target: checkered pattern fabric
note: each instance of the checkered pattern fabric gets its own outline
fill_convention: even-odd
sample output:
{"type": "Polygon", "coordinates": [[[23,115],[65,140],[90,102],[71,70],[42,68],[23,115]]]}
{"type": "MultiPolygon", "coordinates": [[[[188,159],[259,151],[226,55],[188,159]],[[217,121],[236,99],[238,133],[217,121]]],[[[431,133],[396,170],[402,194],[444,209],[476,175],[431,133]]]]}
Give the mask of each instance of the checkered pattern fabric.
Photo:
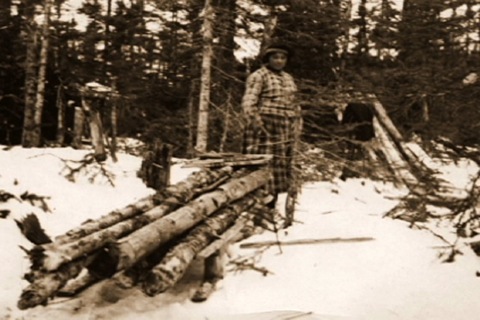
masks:
{"type": "Polygon", "coordinates": [[[245,114],[252,114],[256,113],[282,116],[287,117],[292,117],[299,116],[301,111],[299,106],[295,104],[295,95],[297,88],[291,75],[283,71],[277,72],[271,70],[264,66],[250,75],[247,79],[246,86],[246,90],[242,100],[242,107],[245,114]]]}
{"type": "Polygon", "coordinates": [[[268,188],[270,193],[278,193],[288,191],[292,179],[292,153],[293,155],[292,145],[294,137],[294,118],[290,118],[276,115],[264,114],[262,116],[263,128],[255,127],[253,124],[246,127],[244,139],[244,153],[249,154],[273,154],[273,159],[271,165],[272,167],[273,179],[270,180],[268,188]]]}

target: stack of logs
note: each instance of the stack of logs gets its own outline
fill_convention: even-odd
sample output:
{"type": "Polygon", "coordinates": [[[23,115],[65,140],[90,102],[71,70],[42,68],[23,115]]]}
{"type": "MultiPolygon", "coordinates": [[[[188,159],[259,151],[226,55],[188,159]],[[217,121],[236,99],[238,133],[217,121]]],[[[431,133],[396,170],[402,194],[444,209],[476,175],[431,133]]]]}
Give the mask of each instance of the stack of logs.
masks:
{"type": "Polygon", "coordinates": [[[37,246],[28,252],[32,267],[24,277],[31,283],[23,291],[18,302],[19,310],[47,304],[49,299],[64,294],[75,295],[89,284],[108,278],[138,284],[146,294],[151,296],[163,292],[174,285],[182,276],[195,257],[201,254],[205,257],[209,254],[213,254],[226,242],[226,234],[238,233],[246,225],[253,221],[254,212],[268,211],[264,204],[268,198],[264,188],[270,177],[271,173],[266,164],[270,160],[266,158],[252,166],[226,166],[213,168],[205,168],[193,173],[184,180],[122,209],[114,211],[95,220],[90,220],[58,237],[51,243],[37,246]]]}

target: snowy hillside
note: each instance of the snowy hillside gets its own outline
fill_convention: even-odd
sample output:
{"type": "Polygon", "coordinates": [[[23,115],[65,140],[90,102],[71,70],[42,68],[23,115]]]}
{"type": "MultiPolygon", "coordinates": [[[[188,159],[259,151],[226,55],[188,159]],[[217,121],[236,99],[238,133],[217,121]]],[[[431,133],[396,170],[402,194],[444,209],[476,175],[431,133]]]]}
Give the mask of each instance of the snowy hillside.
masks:
{"type": "MultiPolygon", "coordinates": [[[[66,177],[87,152],[67,148],[27,149],[2,147],[0,151],[0,190],[16,196],[0,203],[0,208],[9,214],[0,221],[0,245],[3,261],[0,265],[0,319],[241,319],[272,319],[271,311],[284,311],[297,319],[476,319],[480,311],[476,297],[480,296],[480,282],[475,273],[480,269],[479,260],[468,246],[459,244],[462,255],[457,255],[455,263],[443,263],[439,256],[445,243],[428,231],[411,229],[406,222],[384,218],[384,214],[396,205],[405,192],[387,184],[361,179],[342,181],[310,183],[304,186],[299,201],[294,226],[278,234],[284,245],[250,249],[240,248],[240,244],[255,243],[276,239],[275,234],[266,232],[252,237],[230,248],[226,276],[215,293],[205,303],[192,303],[189,299],[194,284],[198,282],[198,266],[194,265],[177,288],[152,298],[135,289],[111,293],[99,283],[75,298],[58,298],[45,307],[41,306],[25,311],[17,310],[16,304],[22,290],[28,283],[21,278],[29,267],[29,263],[20,247],[31,248],[30,244],[21,234],[14,220],[34,211],[48,235],[57,236],[87,220],[98,217],[152,193],[135,175],[142,159],[126,154],[120,154],[118,163],[107,161],[104,169],[111,174],[111,182],[101,174],[101,167],[92,167],[73,176],[69,181],[66,177]],[[45,212],[37,206],[42,204],[20,199],[25,192],[42,197],[50,212],[45,212]],[[249,261],[269,272],[265,275],[252,269],[239,271],[235,262],[249,261]],[[325,239],[317,244],[294,244],[297,240],[325,239]]],[[[456,165],[437,164],[449,179],[458,181],[460,189],[479,168],[464,160],[456,165]]],[[[172,183],[181,180],[193,169],[182,169],[180,163],[172,169],[172,183]]],[[[444,228],[445,235],[452,231],[444,228]]]]}

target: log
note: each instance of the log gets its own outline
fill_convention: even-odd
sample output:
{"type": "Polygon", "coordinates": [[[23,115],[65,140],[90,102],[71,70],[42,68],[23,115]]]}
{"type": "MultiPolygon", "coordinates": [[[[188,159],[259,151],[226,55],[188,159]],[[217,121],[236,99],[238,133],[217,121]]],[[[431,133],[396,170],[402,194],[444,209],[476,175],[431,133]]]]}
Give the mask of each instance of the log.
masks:
{"type": "Polygon", "coordinates": [[[23,310],[47,303],[49,298],[54,297],[57,292],[66,284],[68,280],[72,279],[78,276],[86,264],[87,265],[93,259],[94,255],[90,255],[89,257],[76,260],[61,266],[57,271],[40,274],[37,274],[37,276],[29,286],[23,290],[17,305],[20,310],[23,310]]]}
{"type": "Polygon", "coordinates": [[[55,245],[59,245],[74,241],[98,231],[109,227],[119,222],[140,214],[145,211],[155,207],[155,198],[153,195],[141,199],[136,202],[121,209],[113,211],[95,220],[90,220],[86,221],[79,226],[66,232],[66,233],[55,238],[54,243],[55,245]]]}
{"type": "Polygon", "coordinates": [[[156,266],[149,271],[142,285],[143,292],[149,296],[153,296],[165,291],[173,286],[184,274],[190,264],[199,252],[203,250],[204,248],[232,225],[240,214],[250,208],[255,202],[253,195],[248,195],[203,221],[200,225],[196,227],[177,245],[171,248],[163,260],[156,266]]]}
{"type": "Polygon", "coordinates": [[[231,202],[239,199],[243,197],[247,194],[265,185],[269,180],[271,173],[266,167],[255,171],[237,179],[232,179],[214,191],[204,194],[181,208],[173,212],[167,216],[153,222],[111,245],[108,248],[109,264],[115,265],[117,271],[129,268],[143,258],[155,251],[158,247],[196,225],[222,207],[231,202]]]}
{"type": "Polygon", "coordinates": [[[213,171],[206,169],[195,172],[191,174],[184,180],[174,185],[171,185],[161,192],[154,195],[143,198],[135,203],[119,210],[113,211],[95,220],[85,221],[82,225],[67,232],[63,235],[56,237],[54,243],[57,244],[62,244],[76,240],[103,229],[111,226],[119,222],[133,217],[151,209],[164,199],[174,197],[179,199],[191,197],[191,193],[195,192],[195,189],[203,186],[207,186],[225,177],[229,177],[234,170],[230,167],[225,167],[219,170],[213,171]]]}
{"type": "Polygon", "coordinates": [[[59,297],[72,297],[95,283],[100,280],[100,278],[92,274],[85,269],[82,270],[86,273],[80,274],[77,278],[69,280],[64,287],[59,290],[56,295],[59,297]]]}
{"type": "Polygon", "coordinates": [[[234,224],[230,228],[220,235],[219,239],[217,239],[212,242],[200,252],[195,257],[204,259],[210,256],[220,249],[225,246],[229,243],[234,242],[238,239],[243,237],[242,232],[248,225],[253,223],[250,218],[244,217],[239,217],[234,224]]]}
{"type": "Polygon", "coordinates": [[[141,215],[118,223],[114,225],[74,241],[65,243],[61,245],[52,244],[42,247],[35,247],[31,252],[32,264],[33,268],[38,268],[50,271],[55,270],[61,265],[102,247],[109,243],[134,231],[169,213],[177,207],[179,202],[172,198],[171,202],[153,208],[141,215]]]}
{"type": "MultiPolygon", "coordinates": [[[[196,180],[199,184],[192,184],[192,192],[177,193],[176,195],[166,199],[160,206],[155,207],[136,217],[122,221],[114,225],[76,240],[59,245],[55,243],[35,247],[31,252],[32,266],[50,271],[57,269],[61,265],[80,257],[104,246],[108,243],[126,235],[164,216],[180,206],[180,205],[189,201],[199,194],[200,189],[195,187],[206,181],[196,180]]],[[[218,173],[210,175],[217,177],[225,174],[229,174],[230,169],[226,168],[218,173]]]]}

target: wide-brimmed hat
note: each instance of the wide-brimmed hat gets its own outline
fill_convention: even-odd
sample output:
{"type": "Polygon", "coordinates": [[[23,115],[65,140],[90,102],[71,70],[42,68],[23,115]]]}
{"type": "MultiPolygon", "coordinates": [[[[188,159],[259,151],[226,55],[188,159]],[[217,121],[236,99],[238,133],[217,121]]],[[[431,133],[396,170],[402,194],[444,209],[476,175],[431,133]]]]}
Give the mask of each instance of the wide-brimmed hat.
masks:
{"type": "Polygon", "coordinates": [[[262,53],[262,61],[265,62],[269,59],[268,58],[271,54],[278,53],[282,53],[286,54],[289,59],[293,56],[294,52],[293,51],[289,46],[282,44],[271,44],[273,45],[269,45],[267,48],[266,47],[262,53]]]}

